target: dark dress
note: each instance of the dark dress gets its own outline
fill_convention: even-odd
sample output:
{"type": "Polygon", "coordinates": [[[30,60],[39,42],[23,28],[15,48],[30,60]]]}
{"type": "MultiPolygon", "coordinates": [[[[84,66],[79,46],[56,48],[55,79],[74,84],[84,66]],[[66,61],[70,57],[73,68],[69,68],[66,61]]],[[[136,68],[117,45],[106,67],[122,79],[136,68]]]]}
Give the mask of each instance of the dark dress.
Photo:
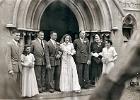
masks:
{"type": "MultiPolygon", "coordinates": [[[[102,72],[102,68],[103,64],[101,58],[102,60],[102,56],[94,57],[93,55],[91,58],[90,74],[90,79],[92,84],[95,84],[96,78],[97,80],[100,76],[102,72]]],[[[92,42],[90,48],[91,52],[94,53],[101,53],[104,46],[104,45],[102,42],[101,45],[98,45],[97,42],[92,42]]]]}

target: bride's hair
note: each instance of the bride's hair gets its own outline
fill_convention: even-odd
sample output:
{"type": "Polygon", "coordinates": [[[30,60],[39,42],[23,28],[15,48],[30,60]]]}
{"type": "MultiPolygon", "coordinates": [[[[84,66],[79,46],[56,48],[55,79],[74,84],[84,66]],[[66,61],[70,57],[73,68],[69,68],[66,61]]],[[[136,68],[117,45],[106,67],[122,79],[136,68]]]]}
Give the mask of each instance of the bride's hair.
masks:
{"type": "Polygon", "coordinates": [[[62,38],[60,42],[61,44],[65,42],[65,39],[68,35],[69,37],[69,42],[72,43],[72,39],[70,35],[69,34],[65,34],[62,38]]]}

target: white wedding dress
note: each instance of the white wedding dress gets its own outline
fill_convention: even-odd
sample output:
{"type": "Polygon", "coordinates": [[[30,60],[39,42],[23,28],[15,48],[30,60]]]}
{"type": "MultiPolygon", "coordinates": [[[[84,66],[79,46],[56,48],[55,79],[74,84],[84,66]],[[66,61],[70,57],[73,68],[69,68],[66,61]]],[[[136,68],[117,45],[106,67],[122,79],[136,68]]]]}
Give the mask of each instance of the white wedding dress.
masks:
{"type": "Polygon", "coordinates": [[[74,47],[72,43],[67,43],[69,44],[64,43],[63,42],[60,46],[63,52],[62,57],[61,71],[60,80],[60,89],[62,92],[73,91],[80,91],[81,89],[80,84],[79,86],[79,81],[77,72],[76,65],[72,56],[73,55],[77,52],[74,50],[74,47]]]}

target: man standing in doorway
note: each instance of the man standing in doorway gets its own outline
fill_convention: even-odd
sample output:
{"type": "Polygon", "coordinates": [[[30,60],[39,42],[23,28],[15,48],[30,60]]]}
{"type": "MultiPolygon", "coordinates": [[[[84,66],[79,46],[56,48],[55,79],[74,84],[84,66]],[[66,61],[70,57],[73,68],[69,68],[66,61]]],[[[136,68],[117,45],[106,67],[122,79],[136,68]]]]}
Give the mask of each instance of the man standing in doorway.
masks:
{"type": "Polygon", "coordinates": [[[37,33],[37,37],[36,39],[32,41],[31,48],[32,53],[34,54],[35,60],[35,72],[37,80],[37,82],[39,90],[40,93],[45,91],[46,87],[46,77],[45,79],[46,73],[46,65],[45,54],[44,50],[45,52],[45,47],[46,41],[42,39],[44,39],[44,33],[41,31],[37,33]]]}
{"type": "Polygon", "coordinates": [[[19,97],[20,97],[21,89],[21,75],[22,69],[21,64],[21,60],[20,58],[22,53],[22,49],[20,43],[19,44],[20,40],[20,33],[17,29],[13,29],[12,32],[12,37],[13,37],[12,41],[8,42],[8,57],[7,55],[8,59],[7,57],[8,63],[8,70],[9,78],[9,82],[11,85],[11,90],[8,90],[11,95],[15,96],[14,98],[19,97]],[[15,95],[14,94],[15,92],[15,95]]]}
{"type": "Polygon", "coordinates": [[[89,57],[90,59],[89,45],[89,41],[86,37],[86,35],[85,31],[81,31],[79,35],[79,39],[77,39],[74,41],[74,45],[76,52],[75,60],[76,60],[78,74],[79,78],[79,82],[82,88],[88,88],[89,86],[89,67],[90,61],[89,57]]]}
{"type": "Polygon", "coordinates": [[[50,34],[51,39],[49,40],[47,44],[46,48],[45,52],[46,50],[46,59],[49,59],[50,60],[48,64],[47,65],[47,73],[48,73],[47,75],[49,92],[53,93],[55,91],[53,90],[60,91],[59,85],[60,75],[60,57],[61,59],[60,45],[57,41],[56,43],[57,37],[57,33],[53,31],[51,31],[50,34]],[[47,53],[47,52],[49,52],[48,56],[47,53]]]}

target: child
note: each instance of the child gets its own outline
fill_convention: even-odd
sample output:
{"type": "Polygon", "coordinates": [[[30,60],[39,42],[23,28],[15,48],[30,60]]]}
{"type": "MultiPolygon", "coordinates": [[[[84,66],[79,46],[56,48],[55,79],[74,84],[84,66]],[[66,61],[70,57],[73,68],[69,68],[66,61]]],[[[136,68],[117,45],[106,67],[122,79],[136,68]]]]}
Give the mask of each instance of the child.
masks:
{"type": "Polygon", "coordinates": [[[35,59],[33,54],[31,52],[30,54],[31,48],[30,46],[25,46],[25,48],[24,52],[21,56],[21,62],[23,63],[21,63],[23,67],[22,76],[22,97],[31,97],[36,95],[40,93],[39,92],[38,90],[36,78],[34,70],[34,63],[35,59]]]}

